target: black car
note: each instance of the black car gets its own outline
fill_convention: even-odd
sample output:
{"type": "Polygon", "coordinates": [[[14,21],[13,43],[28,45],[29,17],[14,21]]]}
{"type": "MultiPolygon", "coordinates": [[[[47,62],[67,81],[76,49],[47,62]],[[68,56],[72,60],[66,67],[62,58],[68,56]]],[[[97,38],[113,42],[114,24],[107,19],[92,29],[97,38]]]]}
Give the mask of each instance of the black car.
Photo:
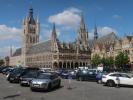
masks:
{"type": "Polygon", "coordinates": [[[79,70],[76,75],[76,79],[79,81],[87,81],[91,80],[92,81],[96,81],[96,74],[97,76],[96,70],[92,69],[82,69],[84,70],[79,70]]]}
{"type": "Polygon", "coordinates": [[[30,71],[33,70],[39,70],[39,68],[23,68],[19,67],[21,68],[16,68],[13,72],[9,74],[8,78],[9,82],[14,82],[19,83],[20,81],[20,77],[24,75],[30,71]]]}
{"type": "Polygon", "coordinates": [[[1,66],[0,68],[0,72],[1,74],[3,70],[7,68],[6,66],[1,66]]]}
{"type": "Polygon", "coordinates": [[[39,71],[35,70],[31,70],[29,71],[25,74],[20,77],[20,85],[23,86],[29,86],[32,79],[37,77],[39,73],[39,71]]]}
{"type": "Polygon", "coordinates": [[[4,69],[3,68],[2,73],[6,75],[10,73],[10,72],[14,69],[9,67],[4,69]]]}

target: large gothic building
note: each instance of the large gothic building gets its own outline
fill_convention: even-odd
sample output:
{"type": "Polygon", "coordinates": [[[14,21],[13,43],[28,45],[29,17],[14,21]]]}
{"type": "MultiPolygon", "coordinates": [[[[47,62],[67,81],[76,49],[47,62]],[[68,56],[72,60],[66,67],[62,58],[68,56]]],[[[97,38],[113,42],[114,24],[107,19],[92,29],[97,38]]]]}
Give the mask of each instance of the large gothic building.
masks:
{"type": "Polygon", "coordinates": [[[119,52],[124,52],[128,54],[130,63],[133,64],[133,36],[126,36],[123,38],[118,38],[116,34],[113,32],[107,35],[100,37],[98,35],[97,28],[95,24],[94,31],[94,36],[93,40],[89,40],[88,37],[88,32],[85,25],[83,15],[81,17],[80,23],[77,35],[76,41],[69,43],[60,42],[57,36],[55,24],[53,22],[53,26],[51,35],[51,39],[43,42],[39,42],[40,24],[39,20],[37,19],[35,20],[33,16],[33,10],[31,7],[29,10],[28,16],[23,20],[22,27],[22,47],[18,49],[13,53],[11,48],[10,52],[10,56],[8,59],[6,58],[7,65],[9,62],[9,65],[14,66],[18,65],[36,67],[43,67],[62,68],[76,68],[80,66],[86,66],[90,64],[91,64],[90,61],[92,57],[96,54],[100,55],[100,57],[113,57],[117,56],[119,52]]]}
{"type": "Polygon", "coordinates": [[[33,9],[31,8],[30,7],[28,16],[23,20],[22,27],[22,47],[18,49],[13,53],[12,52],[12,48],[11,51],[9,59],[9,64],[12,66],[20,65],[24,66],[35,67],[43,67],[62,68],[76,68],[80,66],[86,66],[89,64],[90,64],[91,55],[91,51],[89,47],[88,36],[88,32],[85,25],[84,20],[82,15],[81,18],[81,19],[76,41],[69,43],[60,42],[57,36],[56,32],[56,28],[54,22],[53,25],[51,36],[51,39],[44,42],[39,42],[40,24],[39,20],[38,19],[34,19],[33,14],[33,9]]]}

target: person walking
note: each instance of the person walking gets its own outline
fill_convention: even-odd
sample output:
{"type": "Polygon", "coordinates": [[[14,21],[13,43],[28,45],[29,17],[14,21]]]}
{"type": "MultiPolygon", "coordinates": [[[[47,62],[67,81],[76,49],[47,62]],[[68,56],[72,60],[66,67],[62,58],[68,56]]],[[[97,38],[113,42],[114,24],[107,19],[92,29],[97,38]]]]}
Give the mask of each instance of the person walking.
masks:
{"type": "Polygon", "coordinates": [[[120,79],[118,75],[117,75],[116,79],[117,83],[116,87],[119,88],[120,86],[120,79]]]}

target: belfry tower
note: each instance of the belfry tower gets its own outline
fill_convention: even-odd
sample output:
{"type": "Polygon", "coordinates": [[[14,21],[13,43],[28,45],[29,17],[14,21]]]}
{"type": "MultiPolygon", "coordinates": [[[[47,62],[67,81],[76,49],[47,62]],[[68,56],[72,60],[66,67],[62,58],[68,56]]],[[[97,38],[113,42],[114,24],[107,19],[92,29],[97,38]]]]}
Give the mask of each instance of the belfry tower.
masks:
{"type": "Polygon", "coordinates": [[[22,52],[23,64],[26,65],[25,63],[26,61],[26,55],[28,48],[29,48],[34,44],[38,43],[39,41],[40,26],[39,20],[37,17],[36,21],[33,16],[33,8],[32,7],[29,9],[28,16],[25,17],[27,18],[24,18],[22,25],[22,52]]]}

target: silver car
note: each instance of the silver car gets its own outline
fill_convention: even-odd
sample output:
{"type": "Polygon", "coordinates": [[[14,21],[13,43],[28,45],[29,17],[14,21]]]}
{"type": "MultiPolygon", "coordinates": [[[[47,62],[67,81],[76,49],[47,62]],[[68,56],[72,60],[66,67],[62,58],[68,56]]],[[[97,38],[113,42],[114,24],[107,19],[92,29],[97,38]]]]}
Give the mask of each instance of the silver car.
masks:
{"type": "Polygon", "coordinates": [[[32,70],[34,71],[30,71],[26,73],[20,77],[20,85],[22,86],[26,85],[24,86],[29,86],[30,85],[30,81],[35,78],[37,77],[38,73],[36,70],[32,70]]]}
{"type": "Polygon", "coordinates": [[[61,80],[56,73],[50,72],[47,72],[43,73],[38,73],[40,74],[36,77],[38,78],[33,79],[30,83],[30,88],[32,91],[39,90],[45,90],[49,91],[53,88],[58,87],[56,88],[60,87],[61,81],[61,80]]]}

